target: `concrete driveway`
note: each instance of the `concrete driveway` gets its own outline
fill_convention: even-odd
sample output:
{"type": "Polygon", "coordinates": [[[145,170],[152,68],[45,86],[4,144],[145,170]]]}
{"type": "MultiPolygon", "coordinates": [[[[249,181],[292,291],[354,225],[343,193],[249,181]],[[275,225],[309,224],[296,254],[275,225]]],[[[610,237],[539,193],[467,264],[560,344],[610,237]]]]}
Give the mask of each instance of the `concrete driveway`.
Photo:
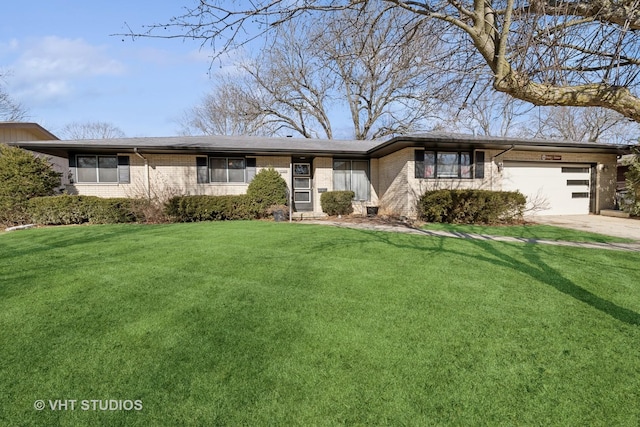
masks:
{"type": "Polygon", "coordinates": [[[541,216],[526,217],[527,221],[556,226],[592,232],[607,235],[632,239],[640,242],[640,219],[610,217],[597,215],[575,215],[541,216]]]}

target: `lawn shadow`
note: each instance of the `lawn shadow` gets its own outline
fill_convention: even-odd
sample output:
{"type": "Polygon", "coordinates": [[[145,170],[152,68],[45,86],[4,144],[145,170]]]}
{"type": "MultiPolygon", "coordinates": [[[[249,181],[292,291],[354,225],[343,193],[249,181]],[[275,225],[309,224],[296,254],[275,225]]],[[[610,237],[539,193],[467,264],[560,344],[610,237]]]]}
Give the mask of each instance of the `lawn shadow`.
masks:
{"type": "Polygon", "coordinates": [[[539,282],[550,286],[566,295],[586,304],[622,322],[632,325],[640,325],[640,314],[632,310],[620,306],[599,296],[564,277],[561,272],[547,264],[540,255],[542,248],[539,244],[531,243],[500,243],[476,239],[464,239],[465,242],[482,250],[483,254],[479,255],[446,248],[445,241],[452,237],[442,237],[428,236],[438,242],[434,247],[426,248],[415,239],[402,239],[401,243],[392,233],[388,232],[358,229],[357,231],[386,244],[390,244],[403,249],[426,250],[430,253],[437,252],[475,259],[502,267],[512,269],[525,274],[539,282]],[[500,250],[501,245],[506,245],[510,248],[516,249],[521,248],[521,253],[526,262],[520,260],[504,251],[500,250]]]}
{"type": "Polygon", "coordinates": [[[502,261],[498,264],[526,274],[540,282],[551,286],[557,290],[604,313],[618,320],[631,325],[640,325],[640,314],[632,310],[620,306],[599,296],[567,279],[557,270],[545,263],[540,256],[540,247],[535,244],[524,244],[521,252],[529,264],[524,263],[497,249],[496,245],[477,240],[469,241],[502,261]]]}

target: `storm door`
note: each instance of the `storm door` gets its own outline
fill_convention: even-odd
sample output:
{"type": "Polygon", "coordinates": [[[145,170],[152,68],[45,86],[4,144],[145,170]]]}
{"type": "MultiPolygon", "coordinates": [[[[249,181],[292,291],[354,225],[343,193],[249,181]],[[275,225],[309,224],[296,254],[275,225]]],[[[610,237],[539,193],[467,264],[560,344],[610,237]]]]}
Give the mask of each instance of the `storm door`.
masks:
{"type": "Polygon", "coordinates": [[[313,211],[312,168],[311,159],[305,157],[299,158],[292,158],[293,168],[292,181],[294,210],[296,211],[313,211]]]}

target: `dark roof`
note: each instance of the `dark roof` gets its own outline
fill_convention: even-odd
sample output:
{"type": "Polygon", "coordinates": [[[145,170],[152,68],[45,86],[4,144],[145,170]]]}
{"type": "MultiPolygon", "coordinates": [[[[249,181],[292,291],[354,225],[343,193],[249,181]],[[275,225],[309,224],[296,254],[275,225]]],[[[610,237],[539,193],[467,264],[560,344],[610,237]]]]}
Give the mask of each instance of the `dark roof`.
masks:
{"type": "Polygon", "coordinates": [[[356,156],[365,154],[380,143],[376,141],[362,141],[328,140],[297,138],[275,138],[244,136],[185,136],[183,137],[153,137],[83,140],[37,142],[31,141],[13,143],[24,148],[31,150],[59,156],[70,151],[94,152],[107,150],[111,151],[128,152],[137,151],[141,153],[173,153],[178,152],[207,153],[211,152],[266,155],[289,154],[324,155],[334,154],[356,156]]]}
{"type": "Polygon", "coordinates": [[[426,146],[431,148],[454,149],[493,149],[504,150],[513,147],[519,150],[532,151],[555,151],[594,152],[624,154],[629,152],[632,146],[601,143],[581,142],[545,139],[480,136],[463,134],[433,132],[425,134],[416,134],[397,137],[380,144],[372,150],[371,154],[377,157],[383,156],[406,147],[426,146]]]}
{"type": "Polygon", "coordinates": [[[193,136],[171,137],[150,137],[86,140],[62,140],[14,142],[9,144],[50,155],[65,157],[71,152],[106,152],[175,153],[216,153],[270,155],[318,155],[376,157],[381,157],[406,147],[429,147],[445,149],[508,149],[512,147],[522,150],[551,151],[571,151],[625,154],[629,152],[631,146],[606,144],[536,139],[502,138],[444,133],[430,133],[395,137],[386,141],[331,140],[296,138],[276,138],[245,136],[193,136]]]}

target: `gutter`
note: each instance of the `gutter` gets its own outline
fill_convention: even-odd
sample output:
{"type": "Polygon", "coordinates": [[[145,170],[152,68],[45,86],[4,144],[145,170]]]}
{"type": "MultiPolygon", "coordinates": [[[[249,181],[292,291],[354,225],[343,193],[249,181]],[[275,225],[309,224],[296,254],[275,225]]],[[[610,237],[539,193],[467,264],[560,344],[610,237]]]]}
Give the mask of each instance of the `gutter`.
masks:
{"type": "Polygon", "coordinates": [[[150,191],[150,179],[149,166],[148,159],[140,153],[139,152],[137,147],[134,147],[133,152],[139,157],[144,160],[145,166],[145,171],[146,191],[146,195],[148,200],[152,199],[151,198],[150,191]]]}

